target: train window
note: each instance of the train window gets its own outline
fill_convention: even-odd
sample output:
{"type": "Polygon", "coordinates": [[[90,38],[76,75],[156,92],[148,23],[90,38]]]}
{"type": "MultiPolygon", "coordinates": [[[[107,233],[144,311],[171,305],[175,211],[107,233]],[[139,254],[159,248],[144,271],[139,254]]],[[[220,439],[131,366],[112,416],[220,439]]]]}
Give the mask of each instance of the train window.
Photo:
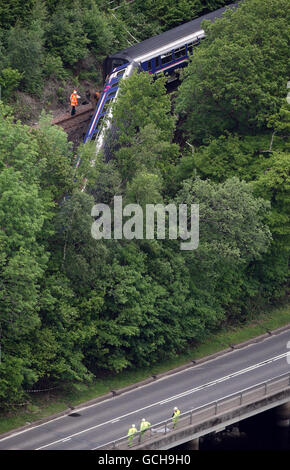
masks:
{"type": "Polygon", "coordinates": [[[177,48],[174,52],[175,58],[184,57],[186,54],[186,50],[185,46],[184,46],[177,48]]]}
{"type": "Polygon", "coordinates": [[[109,98],[110,96],[110,98],[115,96],[116,90],[114,90],[110,92],[107,96],[109,98]]]}
{"type": "Polygon", "coordinates": [[[188,42],[187,48],[188,54],[192,55],[193,53],[193,42],[189,43],[188,42]]]}
{"type": "Polygon", "coordinates": [[[148,71],[152,70],[152,64],[150,59],[147,63],[147,69],[148,71]]]}
{"type": "Polygon", "coordinates": [[[110,89],[113,89],[119,86],[119,82],[118,81],[110,85],[110,89]]]}
{"type": "Polygon", "coordinates": [[[158,68],[159,66],[159,57],[155,57],[154,61],[155,59],[155,68],[158,68]]]}
{"type": "Polygon", "coordinates": [[[200,41],[200,39],[198,38],[193,41],[187,44],[187,49],[188,53],[192,55],[193,53],[193,47],[199,45],[200,41]]]}
{"type": "Polygon", "coordinates": [[[102,113],[108,112],[107,111],[111,104],[112,100],[112,98],[111,98],[107,100],[106,101],[102,109],[102,113]]]}
{"type": "Polygon", "coordinates": [[[98,134],[100,131],[102,126],[105,121],[104,120],[105,116],[103,113],[99,118],[95,129],[94,132],[94,134],[98,134]]]}
{"type": "Polygon", "coordinates": [[[116,58],[112,60],[112,71],[115,68],[120,66],[127,62],[128,61],[123,60],[125,59],[120,59],[116,58]]]}
{"type": "Polygon", "coordinates": [[[124,74],[125,70],[119,70],[121,71],[117,72],[116,76],[117,76],[119,80],[124,74]]]}
{"type": "Polygon", "coordinates": [[[172,61],[172,51],[169,52],[165,54],[161,55],[161,63],[162,65],[168,63],[172,61]]]}

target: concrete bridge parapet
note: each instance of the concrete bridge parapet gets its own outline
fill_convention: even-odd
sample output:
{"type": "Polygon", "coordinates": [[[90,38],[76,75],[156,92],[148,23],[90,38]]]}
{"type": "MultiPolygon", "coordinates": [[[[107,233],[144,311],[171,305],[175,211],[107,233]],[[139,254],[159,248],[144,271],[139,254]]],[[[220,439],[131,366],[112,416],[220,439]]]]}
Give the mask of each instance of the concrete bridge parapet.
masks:
{"type": "MultiPolygon", "coordinates": [[[[217,432],[226,427],[245,419],[272,408],[279,407],[277,412],[279,417],[285,417],[287,412],[287,422],[289,422],[290,416],[290,387],[288,389],[271,395],[257,401],[237,407],[219,414],[215,416],[197,423],[182,427],[182,422],[180,422],[180,428],[165,435],[149,439],[138,445],[134,446],[135,450],[143,449],[146,450],[166,450],[181,444],[191,441],[191,449],[198,449],[198,443],[199,437],[203,436],[212,432],[217,432]]],[[[282,419],[283,425],[287,425],[285,419],[282,419]]]]}

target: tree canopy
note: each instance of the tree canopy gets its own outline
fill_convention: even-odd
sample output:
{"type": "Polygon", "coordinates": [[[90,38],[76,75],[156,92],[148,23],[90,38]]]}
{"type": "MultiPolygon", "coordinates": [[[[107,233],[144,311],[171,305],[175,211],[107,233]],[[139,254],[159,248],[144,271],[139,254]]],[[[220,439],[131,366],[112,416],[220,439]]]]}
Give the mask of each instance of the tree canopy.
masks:
{"type": "Polygon", "coordinates": [[[181,86],[177,104],[177,111],[185,116],[184,128],[190,139],[204,139],[211,135],[218,135],[226,131],[245,133],[251,133],[255,129],[265,128],[269,117],[273,114],[278,112],[285,98],[285,90],[287,79],[287,72],[289,41],[288,2],[276,0],[246,0],[239,4],[238,10],[228,10],[222,17],[217,19],[214,23],[204,22],[206,37],[206,43],[196,50],[195,54],[186,71],[186,77],[181,86]]]}
{"type": "MultiPolygon", "coordinates": [[[[266,306],[287,297],[289,272],[289,105],[286,100],[288,31],[286,0],[244,0],[236,11],[229,11],[212,25],[205,24],[207,38],[197,48],[174,96],[166,93],[164,76],[156,79],[144,73],[135,73],[121,84],[117,101],[113,107],[113,129],[107,159],[101,151],[96,155],[95,141],[73,148],[62,128],[51,125],[51,115],[43,111],[38,126],[32,129],[14,118],[13,109],[16,90],[40,95],[45,80],[64,80],[63,72],[76,78],[82,65],[94,58],[98,67],[106,54],[127,45],[128,27],[140,40],[228,3],[221,0],[195,1],[136,1],[112,12],[104,0],[33,1],[21,2],[0,2],[0,82],[3,100],[0,105],[0,407],[4,409],[27,401],[31,389],[76,387],[106,373],[117,374],[123,370],[145,367],[177,355],[228,325],[241,324],[266,306]],[[194,250],[181,250],[182,231],[175,240],[169,237],[169,214],[164,215],[166,239],[157,238],[157,221],[153,227],[154,238],[131,236],[97,240],[92,236],[93,208],[97,203],[107,204],[114,221],[114,196],[122,196],[123,206],[137,203],[142,210],[148,205],[199,205],[199,244],[194,250]],[[76,169],[76,153],[82,163],[76,169]],[[85,177],[87,190],[82,190],[85,177]]],[[[129,217],[123,212],[124,223],[129,217]]]]}

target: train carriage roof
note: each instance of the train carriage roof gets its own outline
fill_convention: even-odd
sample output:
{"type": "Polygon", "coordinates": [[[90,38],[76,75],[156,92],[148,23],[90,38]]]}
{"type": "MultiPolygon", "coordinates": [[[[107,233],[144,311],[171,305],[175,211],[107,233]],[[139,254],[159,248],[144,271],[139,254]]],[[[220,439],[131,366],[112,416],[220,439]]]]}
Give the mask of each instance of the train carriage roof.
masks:
{"type": "Polygon", "coordinates": [[[109,58],[114,58],[135,59],[157,49],[164,47],[172,42],[176,41],[201,30],[201,24],[203,20],[210,20],[212,21],[216,18],[220,17],[227,8],[237,7],[239,3],[232,3],[213,12],[204,15],[189,22],[183,24],[159,35],[150,38],[142,42],[110,55],[109,58]]]}

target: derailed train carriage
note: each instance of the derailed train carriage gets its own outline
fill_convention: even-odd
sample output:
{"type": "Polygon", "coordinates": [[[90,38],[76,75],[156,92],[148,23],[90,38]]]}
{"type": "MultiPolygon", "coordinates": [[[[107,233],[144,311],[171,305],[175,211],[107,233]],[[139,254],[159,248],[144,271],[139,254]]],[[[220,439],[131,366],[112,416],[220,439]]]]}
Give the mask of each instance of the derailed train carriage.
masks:
{"type": "Polygon", "coordinates": [[[124,79],[130,76],[136,68],[141,71],[144,71],[155,76],[165,72],[171,75],[179,68],[185,67],[194,54],[195,49],[205,37],[205,33],[201,26],[202,21],[207,20],[213,21],[221,16],[227,8],[234,8],[238,6],[238,2],[221,8],[168,31],[139,43],[109,56],[105,59],[103,69],[105,86],[99,100],[95,111],[84,139],[84,143],[95,138],[96,144],[96,152],[98,153],[105,146],[105,136],[107,129],[111,126],[112,120],[111,103],[117,99],[120,80],[124,79]]]}

